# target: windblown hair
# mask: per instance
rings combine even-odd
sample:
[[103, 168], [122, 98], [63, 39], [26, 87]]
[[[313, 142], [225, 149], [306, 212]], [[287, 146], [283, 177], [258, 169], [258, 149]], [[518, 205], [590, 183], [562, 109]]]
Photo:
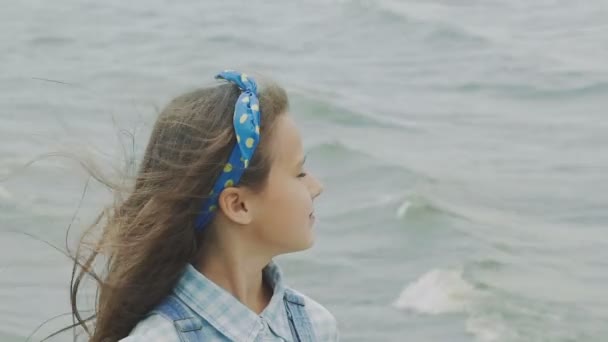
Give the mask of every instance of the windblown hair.
[[[111, 342], [126, 337], [139, 321], [168, 295], [181, 275], [186, 265], [193, 260], [205, 236], [195, 231], [194, 223], [202, 204], [222, 170], [236, 141], [232, 120], [234, 109], [241, 90], [234, 84], [222, 84], [213, 87], [197, 90], [177, 97], [160, 114], [155, 124], [143, 158], [131, 187], [126, 190], [113, 189], [116, 196], [113, 204], [105, 208], [92, 226], [85, 231], [75, 253], [71, 284], [71, 306], [75, 324], [61, 330], [50, 336], [79, 327], [85, 330], [92, 342]], [[272, 82], [266, 82], [260, 87], [261, 133], [260, 143], [239, 184], [260, 191], [266, 182], [271, 163], [269, 141], [276, 119], [288, 110], [288, 99], [284, 90]], [[97, 287], [94, 314], [86, 318], [77, 305], [79, 290], [85, 277], [92, 277]], [[103, 272], [94, 271], [101, 260]]]

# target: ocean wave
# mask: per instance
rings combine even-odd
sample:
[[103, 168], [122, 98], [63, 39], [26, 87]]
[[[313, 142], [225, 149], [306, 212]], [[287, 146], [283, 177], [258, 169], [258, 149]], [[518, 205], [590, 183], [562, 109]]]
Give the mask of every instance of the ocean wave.
[[499, 38], [500, 32], [493, 32], [487, 29], [484, 30], [473, 28], [450, 18], [457, 17], [450, 7], [427, 2], [422, 2], [418, 3], [412, 2], [405, 3], [401, 1], [388, 0], [372, 1], [353, 0], [347, 2], [352, 6], [356, 6], [367, 11], [375, 11], [386, 17], [411, 26], [415, 29], [415, 34], [420, 34], [422, 39], [431, 42], [438, 42], [452, 45], [455, 43], [467, 43], [480, 46], [490, 44], [495, 38]]
[[[298, 108], [297, 112], [311, 119], [320, 119], [327, 123], [333, 123], [348, 127], [380, 128], [395, 129], [395, 122], [385, 120], [376, 114], [371, 114], [365, 111], [360, 110], [356, 110], [337, 104], [335, 99], [325, 99], [325, 95], [316, 93], [300, 87], [295, 95], [290, 96], [292, 107]], [[400, 122], [399, 127], [406, 129], [414, 129], [411, 124]]]
[[474, 221], [474, 217], [469, 216], [465, 213], [453, 208], [453, 207], [443, 201], [437, 199], [433, 196], [423, 193], [423, 191], [415, 191], [401, 197], [401, 201], [395, 212], [395, 217], [398, 219], [409, 219], [428, 216], [442, 215], [467, 221]]
[[341, 160], [350, 159], [364, 159], [370, 164], [374, 163], [373, 156], [349, 146], [342, 142], [334, 138], [329, 138], [327, 139], [318, 141], [313, 145], [308, 147], [308, 152], [312, 154], [313, 153], [323, 159], [332, 160], [336, 158]]
[[[599, 233], [587, 230], [585, 235], [575, 233], [569, 225], [538, 219], [532, 216], [510, 210], [505, 210], [498, 207], [489, 206], [477, 200], [466, 199], [470, 197], [465, 194], [460, 194], [454, 199], [454, 194], [446, 195], [441, 193], [442, 189], [435, 190], [426, 190], [422, 189], [403, 196], [395, 212], [396, 218], [407, 219], [430, 214], [434, 215], [441, 214], [467, 222], [472, 224], [455, 225], [453, 229], [457, 229], [475, 239], [492, 245], [504, 251], [510, 250], [506, 246], [518, 246], [523, 247], [541, 245], [545, 248], [550, 245], [556, 248], [567, 248], [578, 245], [589, 243], [600, 237]], [[488, 234], [488, 229], [494, 229], [493, 234]], [[569, 239], [563, 239], [566, 235]]]
[[439, 214], [441, 213], [451, 215], [453, 214], [446, 210], [434, 204], [426, 197], [417, 193], [413, 193], [415, 194], [408, 195], [402, 202], [396, 210], [395, 216], [399, 219], [401, 219], [428, 214]]
[[464, 279], [461, 270], [433, 269], [424, 274], [415, 281], [405, 287], [393, 305], [399, 309], [411, 310], [419, 313], [428, 314], [459, 313], [466, 312], [472, 304], [475, 297], [479, 295], [474, 287]]
[[382, 159], [367, 150], [363, 151], [348, 143], [337, 139], [321, 138], [306, 149], [308, 153], [315, 156], [314, 160], [320, 162], [315, 167], [323, 170], [324, 178], [342, 184], [348, 184], [351, 189], [367, 189], [371, 187], [384, 189], [389, 192], [398, 203], [399, 198], [405, 198], [404, 190], [414, 183], [434, 184], [437, 180], [405, 165], [390, 162]]
[[553, 88], [522, 84], [506, 84], [494, 83], [470, 82], [452, 86], [432, 86], [431, 88], [436, 90], [457, 92], [464, 93], [491, 93], [509, 96], [510, 97], [525, 99], [570, 99], [574, 97], [593, 95], [600, 95], [608, 93], [608, 82], [604, 82], [600, 81], [577, 86], [564, 86], [560, 88]]
[[397, 309], [428, 315], [455, 314], [466, 314], [466, 319], [464, 323], [466, 331], [478, 342], [489, 342], [506, 341], [518, 336], [502, 317], [499, 312], [488, 310], [483, 304], [486, 299], [492, 301], [497, 299], [491, 297], [489, 293], [479, 286], [472, 284], [463, 277], [463, 271], [454, 269], [432, 269], [404, 288], [393, 305]]
[[512, 328], [508, 327], [502, 319], [498, 317], [493, 317], [490, 315], [473, 315], [468, 318], [465, 324], [466, 330], [469, 334], [473, 335], [478, 342], [492, 342], [510, 340], [518, 337], [517, 333]]

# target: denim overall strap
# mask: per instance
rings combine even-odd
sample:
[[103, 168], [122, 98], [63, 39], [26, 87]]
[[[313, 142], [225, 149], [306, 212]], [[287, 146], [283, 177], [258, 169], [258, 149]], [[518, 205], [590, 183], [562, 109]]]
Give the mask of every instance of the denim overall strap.
[[312, 324], [305, 308], [305, 303], [302, 297], [287, 289], [285, 293], [284, 301], [287, 314], [292, 335], [295, 342], [316, 342], [316, 338], [313, 329]]
[[151, 314], [157, 313], [166, 318], [172, 321], [182, 342], [198, 342], [203, 341], [202, 328], [202, 324], [199, 319], [195, 317], [183, 303], [179, 299], [172, 295], [169, 295]]

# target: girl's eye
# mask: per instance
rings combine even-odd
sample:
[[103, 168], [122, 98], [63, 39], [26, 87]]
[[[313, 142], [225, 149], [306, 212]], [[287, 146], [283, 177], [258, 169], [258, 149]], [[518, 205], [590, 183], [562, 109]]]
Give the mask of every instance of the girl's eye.
[[307, 173], [303, 172], [299, 174], [298, 177], [299, 178], [301, 178], [306, 177]]

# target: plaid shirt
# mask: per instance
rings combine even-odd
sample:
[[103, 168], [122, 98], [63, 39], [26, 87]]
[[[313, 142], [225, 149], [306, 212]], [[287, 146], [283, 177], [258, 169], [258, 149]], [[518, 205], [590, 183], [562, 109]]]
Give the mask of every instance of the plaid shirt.
[[[224, 342], [228, 341], [245, 342], [276, 342], [293, 341], [283, 301], [285, 289], [280, 268], [272, 261], [264, 270], [265, 277], [274, 289], [273, 295], [269, 304], [259, 316], [239, 301], [232, 295], [211, 281], [189, 264], [173, 291], [178, 298], [187, 303], [200, 319], [206, 321], [213, 328], [204, 330], [207, 337], [206, 342]], [[128, 337], [124, 338], [119, 342], [180, 342], [179, 338], [172, 322], [158, 315], [154, 314], [139, 322]], [[329, 342], [338, 341], [338, 333], [336, 320], [330, 312], [320, 304], [296, 291], [293, 291], [305, 299], [307, 312], [311, 320], [314, 331], [319, 342]]]

